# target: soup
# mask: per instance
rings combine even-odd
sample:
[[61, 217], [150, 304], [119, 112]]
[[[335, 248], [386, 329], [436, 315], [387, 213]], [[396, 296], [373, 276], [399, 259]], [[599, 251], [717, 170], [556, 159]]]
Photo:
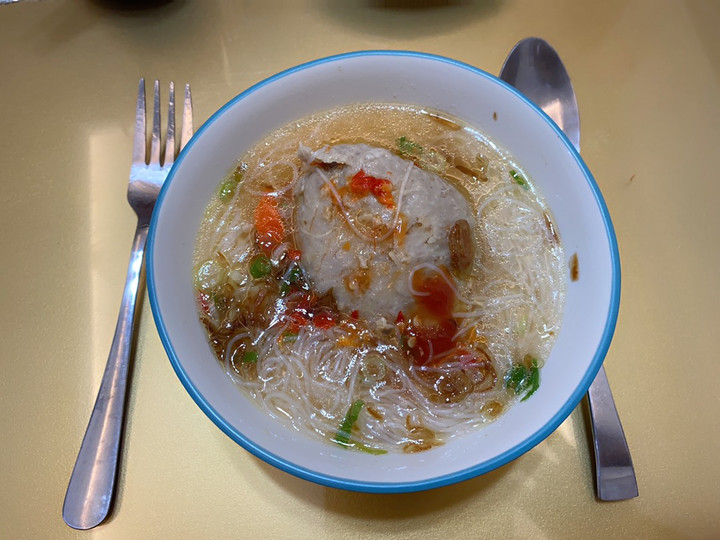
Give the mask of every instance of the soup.
[[375, 454], [425, 451], [494, 420], [516, 402], [530, 398], [540, 385], [540, 373], [558, 333], [564, 299], [565, 280], [562, 248], [550, 212], [529, 178], [505, 151], [474, 129], [444, 114], [410, 106], [361, 104], [313, 115], [273, 132], [243, 155], [219, 186], [206, 211], [196, 242], [194, 277], [199, 313], [215, 355], [228, 376], [269, 414], [300, 432], [352, 449]]

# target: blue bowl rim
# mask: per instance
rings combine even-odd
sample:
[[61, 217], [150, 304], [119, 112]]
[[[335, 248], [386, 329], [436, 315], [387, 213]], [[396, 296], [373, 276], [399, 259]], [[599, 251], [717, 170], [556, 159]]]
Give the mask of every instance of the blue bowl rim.
[[[608, 351], [615, 329], [619, 310], [621, 282], [620, 260], [616, 236], [610, 215], [597, 183], [577, 151], [561, 129], [538, 107], [515, 88], [489, 73], [461, 61], [429, 53], [400, 50], [365, 50], [334, 55], [304, 63], [280, 72], [250, 87], [226, 103], [200, 127], [176, 160], [160, 192], [150, 225], [147, 248], [147, 287], [153, 315], [161, 340], [175, 372], [182, 384], [199, 407], [226, 435], [255, 456], [279, 469], [303, 479], [325, 486], [347, 490], [374, 493], [401, 493], [427, 490], [450, 485], [482, 475], [516, 459], [544, 440], [565, 420], [580, 401], [594, 379]], [[603, 219], [610, 247], [612, 274], [610, 301], [606, 321], [601, 340], [589, 368], [578, 386], [558, 412], [541, 428], [514, 447], [491, 459], [465, 469], [441, 476], [412, 482], [368, 482], [346, 479], [320, 473], [294, 464], [266, 450], [236, 430], [218, 413], [195, 387], [185, 372], [170, 341], [158, 303], [155, 279], [154, 249], [158, 218], [164, 198], [178, 168], [197, 139], [229, 108], [250, 94], [273, 82], [299, 71], [325, 63], [352, 58], [370, 56], [387, 56], [412, 57], [447, 63], [491, 80], [517, 96], [545, 119], [565, 145], [580, 167], [593, 193]]]

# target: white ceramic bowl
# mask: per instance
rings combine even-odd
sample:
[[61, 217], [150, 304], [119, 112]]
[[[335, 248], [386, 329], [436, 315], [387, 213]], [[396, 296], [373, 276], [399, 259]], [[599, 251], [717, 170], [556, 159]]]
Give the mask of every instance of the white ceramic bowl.
[[[596, 374], [610, 344], [618, 312], [620, 289], [620, 267], [615, 235], [604, 201], [587, 167], [558, 127], [526, 98], [495, 77], [461, 62], [426, 54], [392, 51], [374, 51], [347, 54], [318, 60], [282, 72], [241, 93], [212, 116], [195, 135], [177, 161], [165, 183], [154, 212], [148, 244], [148, 283], [150, 300], [158, 330], [175, 371], [188, 392], [213, 422], [242, 447], [274, 466], [308, 480], [335, 487], [368, 492], [407, 492], [443, 486], [483, 474], [520, 456], [547, 437], [575, 408]], [[197, 314], [192, 279], [192, 256], [196, 233], [206, 205], [218, 183], [242, 153], [270, 131], [311, 113], [347, 103], [372, 101], [416, 104], [448, 113], [483, 131], [509, 151], [534, 182], [551, 207], [567, 256], [578, 253], [580, 280], [568, 283], [566, 305], [561, 329], [554, 348], [542, 372], [542, 384], [534, 397], [513, 407], [497, 421], [469, 435], [424, 453], [375, 455], [349, 451], [332, 444], [307, 438], [281, 425], [253, 404], [229, 379], [213, 356]]]

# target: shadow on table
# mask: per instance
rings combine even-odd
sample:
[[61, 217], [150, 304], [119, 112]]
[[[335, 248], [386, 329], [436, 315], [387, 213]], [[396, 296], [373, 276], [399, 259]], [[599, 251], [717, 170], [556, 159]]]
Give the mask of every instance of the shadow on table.
[[[433, 519], [437, 516], [473, 514], [479, 512], [495, 521], [516, 510], [521, 513], [524, 524], [531, 523], [541, 528], [548, 526], [534, 501], [552, 494], [559, 506], [571, 506], [579, 496], [593, 498], [591, 470], [587, 445], [582, 441], [587, 437], [582, 414], [573, 414], [562, 426], [545, 441], [519, 458], [481, 476], [452, 485], [415, 493], [381, 494], [350, 492], [316, 485], [283, 472], [259, 460], [255, 462], [263, 475], [297, 500], [317, 507], [328, 513], [350, 519], [368, 534], [376, 533], [401, 532], [408, 535], [437, 525]], [[574, 469], [579, 469], [577, 476], [563, 476]]]
[[[519, 458], [489, 473], [457, 484], [422, 492], [398, 494], [379, 494], [351, 492], [320, 486], [285, 473], [258, 459], [253, 459], [254, 467], [265, 478], [296, 501], [298, 506], [291, 504], [288, 512], [301, 512], [310, 520], [322, 519], [323, 523], [311, 525], [334, 531], [336, 536], [352, 531], [367, 537], [374, 534], [399, 535], [405, 537], [439, 532], [453, 537], [455, 516], [458, 522], [479, 523], [488, 530], [504, 530], [507, 537], [556, 536], [558, 528], [567, 527], [577, 537], [587, 537], [603, 530], [643, 531], [655, 537], [682, 537], [681, 525], [674, 527], [658, 522], [644, 511], [653, 495], [648, 489], [643, 497], [617, 502], [597, 502], [594, 491], [592, 459], [585, 406], [581, 404], [557, 430], [536, 447]], [[308, 511], [307, 506], [317, 508], [320, 512]], [[248, 474], [240, 469], [237, 474]], [[272, 489], [263, 493], [272, 494]]]
[[89, 0], [90, 3], [97, 7], [122, 14], [126, 14], [131, 15], [135, 13], [143, 13], [152, 10], [171, 10], [179, 8], [186, 3], [186, 0]]
[[[157, 36], [147, 30], [167, 21], [171, 26], [179, 24], [181, 28], [176, 32], [167, 34], [178, 41], [184, 39], [184, 33], [190, 25], [197, 21], [190, 21], [180, 16], [179, 23], [175, 22], [178, 17], [171, 16], [193, 5], [188, 0], [87, 0], [83, 3], [77, 2], [71, 10], [62, 5], [48, 11], [46, 17], [39, 17], [26, 37], [25, 42], [32, 45], [39, 54], [54, 53], [75, 42], [100, 24], [105, 23], [129, 32], [138, 38], [139, 51], [150, 44], [157, 45]], [[126, 36], [118, 35], [120, 41]]]
[[446, 33], [480, 19], [491, 17], [499, 10], [502, 0], [324, 0], [319, 8], [320, 13], [336, 20], [345, 26], [370, 34], [403, 39]]
[[717, 23], [720, 19], [720, 7], [719, 3], [693, 1], [686, 4], [686, 11], [693, 26], [696, 30], [696, 36], [710, 61], [706, 65], [714, 67], [713, 74], [717, 80], [720, 80], [720, 40], [717, 39]]
[[456, 484], [425, 491], [409, 493], [366, 493], [346, 491], [340, 489], [323, 487], [285, 473], [259, 460], [258, 465], [267, 477], [293, 496], [316, 505], [327, 511], [353, 518], [374, 519], [381, 525], [379, 531], [385, 530], [383, 523], [388, 521], [416, 517], [431, 514], [461, 505], [472, 498], [476, 498], [489, 490], [511, 470], [513, 463], [511, 463], [478, 477]]

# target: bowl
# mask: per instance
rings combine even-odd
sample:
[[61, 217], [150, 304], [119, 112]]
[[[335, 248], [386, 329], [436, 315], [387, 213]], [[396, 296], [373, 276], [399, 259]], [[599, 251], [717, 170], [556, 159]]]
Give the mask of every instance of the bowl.
[[[554, 122], [512, 87], [484, 71], [451, 59], [422, 53], [393, 51], [366, 51], [324, 58], [286, 70], [247, 89], [218, 110], [197, 132], [176, 161], [161, 191], [151, 223], [147, 253], [147, 278], [150, 302], [158, 331], [176, 374], [196, 403], [225, 434], [257, 457], [286, 472], [326, 486], [366, 492], [406, 492], [428, 489], [459, 482], [492, 470], [524, 454], [552, 433], [577, 405], [599, 369], [611, 341], [619, 308], [620, 280], [619, 256], [611, 220], [597, 184], [575, 149]], [[533, 180], [552, 211], [567, 257], [578, 254], [579, 280], [568, 280], [565, 310], [556, 343], [542, 371], [542, 385], [531, 399], [518, 403], [495, 422], [432, 450], [412, 454], [392, 453], [380, 456], [356, 452], [299, 434], [268, 416], [236, 387], [213, 356], [197, 314], [192, 278], [192, 259], [196, 234], [207, 203], [219, 182], [242, 153], [270, 131], [313, 112], [355, 102], [393, 102], [419, 105], [448, 113], [485, 132], [509, 151]]]

